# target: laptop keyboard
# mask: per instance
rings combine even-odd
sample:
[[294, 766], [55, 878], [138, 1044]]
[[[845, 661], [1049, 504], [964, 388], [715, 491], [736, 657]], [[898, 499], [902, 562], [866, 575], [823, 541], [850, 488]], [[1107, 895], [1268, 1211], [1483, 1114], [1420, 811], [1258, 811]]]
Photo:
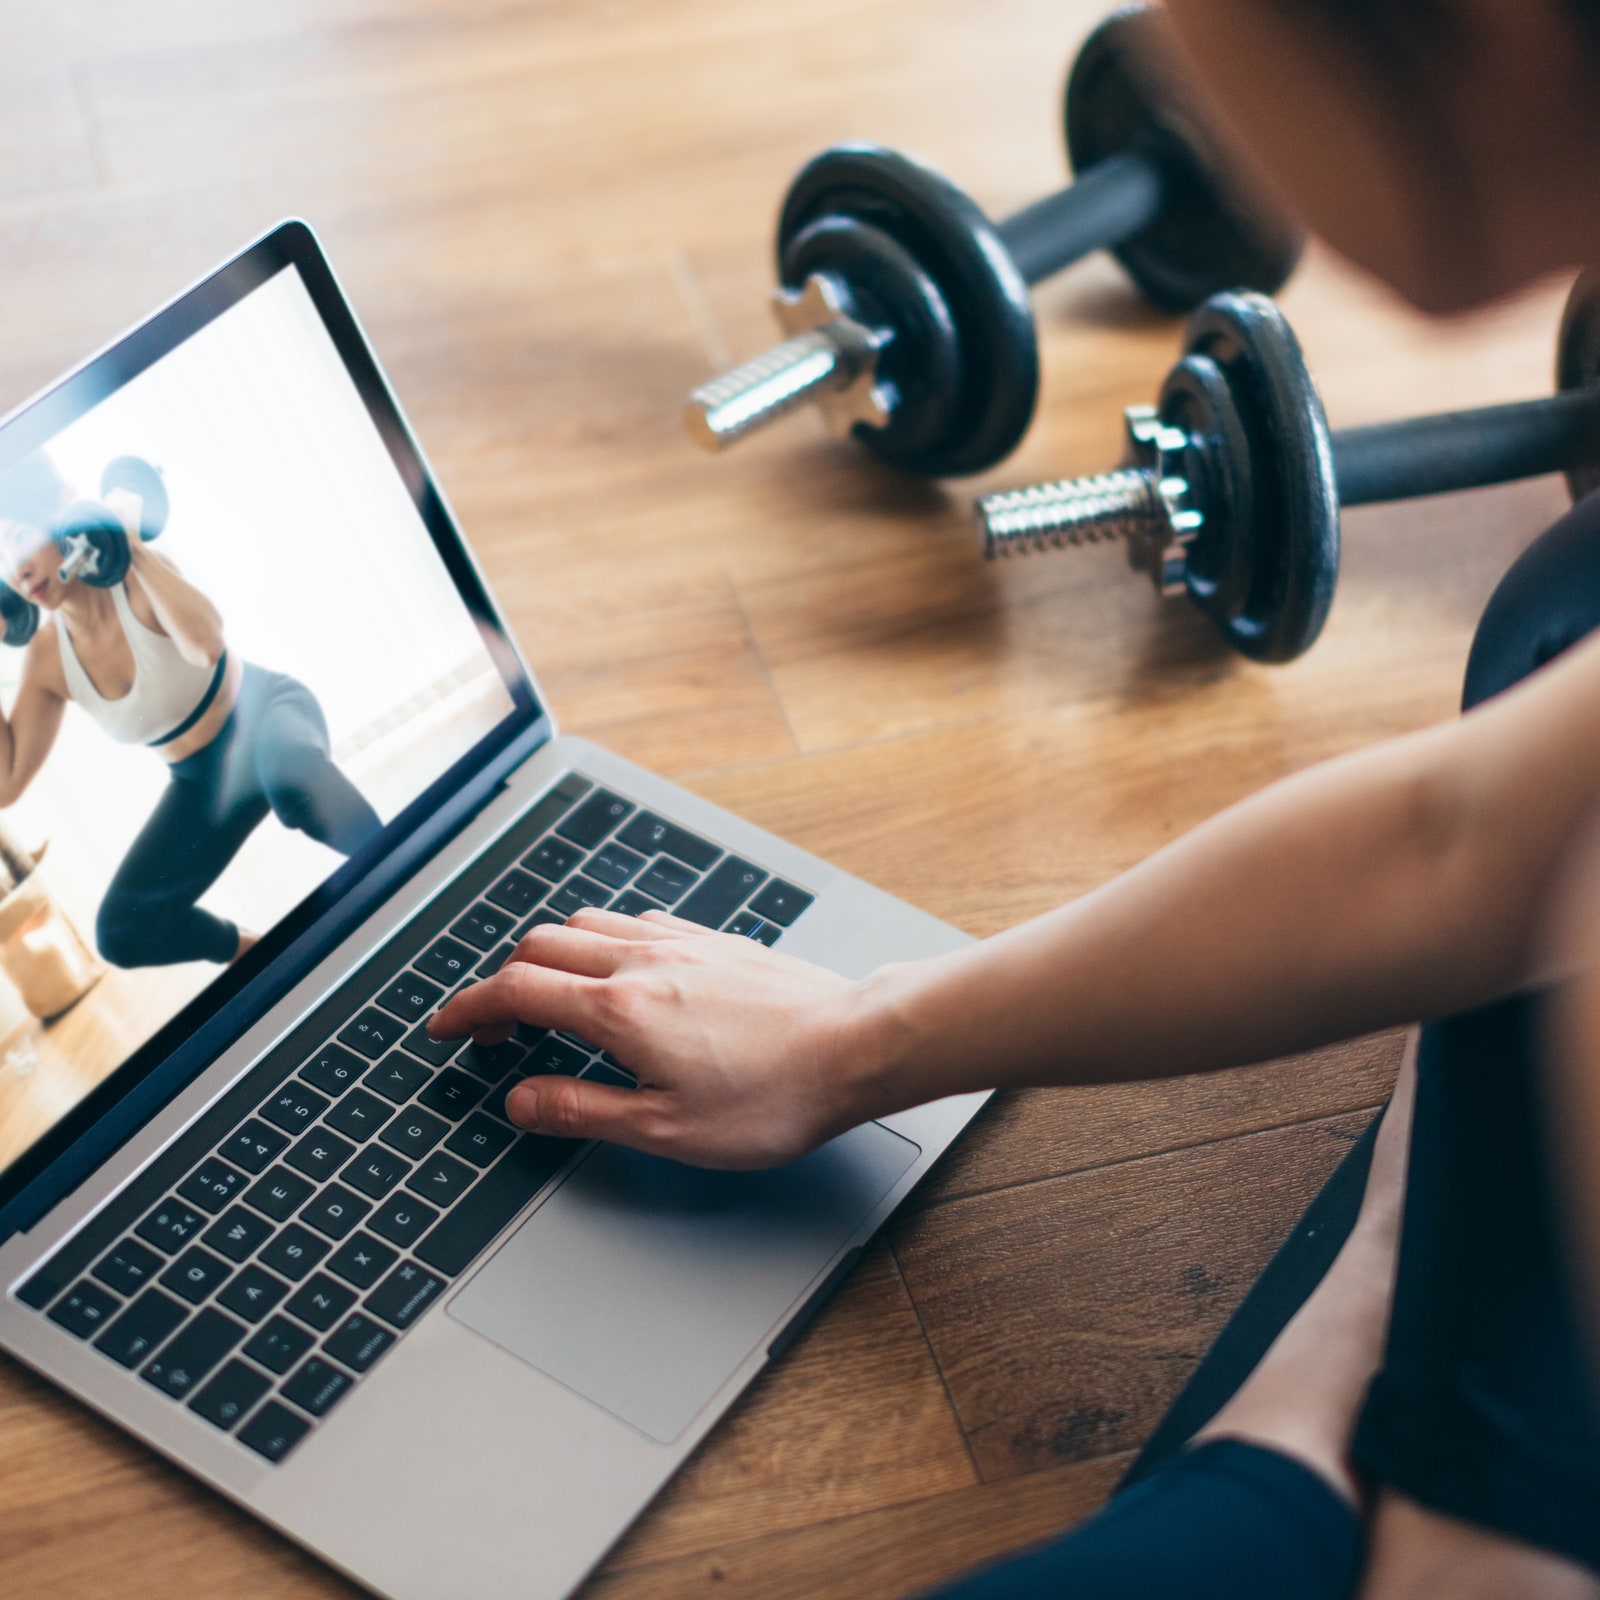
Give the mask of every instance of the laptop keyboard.
[[507, 1090], [527, 1075], [562, 1074], [633, 1086], [622, 1065], [579, 1038], [525, 1025], [498, 1047], [429, 1039], [425, 1024], [453, 989], [498, 970], [527, 930], [591, 905], [636, 914], [652, 907], [770, 944], [812, 903], [813, 895], [578, 776], [570, 775], [438, 896], [23, 1285], [17, 1297], [116, 1364], [273, 1464], [284, 1459], [583, 1145], [520, 1132], [502, 1114]]

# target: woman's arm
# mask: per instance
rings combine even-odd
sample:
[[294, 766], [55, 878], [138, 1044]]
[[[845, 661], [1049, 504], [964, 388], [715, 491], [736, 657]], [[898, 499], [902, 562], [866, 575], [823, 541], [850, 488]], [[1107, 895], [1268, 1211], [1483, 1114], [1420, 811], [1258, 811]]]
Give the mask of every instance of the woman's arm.
[[502, 1033], [513, 1018], [572, 1030], [610, 1049], [642, 1078], [638, 1093], [560, 1079], [539, 1079], [511, 1096], [517, 1119], [549, 1131], [597, 1135], [712, 1164], [744, 1165], [785, 1158], [864, 1118], [974, 1087], [1154, 1077], [1243, 1063], [1481, 1003], [1532, 976], [1534, 917], [1564, 848], [1600, 792], [1600, 635], [1461, 720], [1321, 765], [1237, 805], [1095, 892], [1006, 933], [937, 960], [887, 967], [856, 984], [751, 944], [652, 916], [647, 922], [584, 911], [567, 926], [536, 929], [497, 976], [466, 991], [441, 1012], [438, 1031]]
[[141, 595], [148, 603], [156, 621], [173, 642], [184, 659], [196, 665], [214, 665], [220, 658], [225, 647], [222, 619], [214, 604], [188, 581], [172, 565], [135, 537], [131, 538], [129, 595], [137, 610]]
[[63, 683], [58, 682], [59, 669], [52, 671], [51, 662], [60, 660], [53, 626], [48, 626], [37, 635], [27, 651], [19, 693], [9, 716], [0, 713], [0, 807], [8, 807], [18, 800], [43, 765], [59, 732], [66, 703]]

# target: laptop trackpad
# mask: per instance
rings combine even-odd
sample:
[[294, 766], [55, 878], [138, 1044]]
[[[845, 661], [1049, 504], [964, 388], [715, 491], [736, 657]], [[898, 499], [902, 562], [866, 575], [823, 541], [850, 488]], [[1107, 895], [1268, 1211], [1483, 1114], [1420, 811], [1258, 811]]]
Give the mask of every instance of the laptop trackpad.
[[663, 1444], [676, 1437], [920, 1156], [919, 1147], [878, 1124], [867, 1123], [784, 1168], [752, 1173], [710, 1172], [602, 1145], [508, 1241], [452, 1302], [450, 1315]]

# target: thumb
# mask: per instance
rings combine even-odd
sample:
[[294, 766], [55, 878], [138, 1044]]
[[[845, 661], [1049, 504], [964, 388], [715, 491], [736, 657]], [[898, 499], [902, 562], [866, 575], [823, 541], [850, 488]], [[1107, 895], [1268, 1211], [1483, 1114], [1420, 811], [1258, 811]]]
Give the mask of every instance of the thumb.
[[512, 1122], [529, 1131], [559, 1138], [578, 1139], [597, 1138], [650, 1150], [652, 1144], [645, 1127], [651, 1119], [649, 1103], [641, 1103], [641, 1092], [552, 1074], [525, 1079], [509, 1090], [505, 1112]]

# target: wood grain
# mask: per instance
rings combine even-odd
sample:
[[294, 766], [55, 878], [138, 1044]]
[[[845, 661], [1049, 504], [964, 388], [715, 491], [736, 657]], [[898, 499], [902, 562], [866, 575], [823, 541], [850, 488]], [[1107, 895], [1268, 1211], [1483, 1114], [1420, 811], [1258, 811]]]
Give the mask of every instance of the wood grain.
[[[594, 736], [981, 936], [1086, 891], [1237, 798], [1309, 763], [1453, 714], [1474, 619], [1505, 565], [1565, 503], [1555, 481], [1350, 514], [1339, 594], [1323, 641], [1289, 669], [1233, 661], [1184, 605], [1161, 605], [1111, 549], [983, 565], [968, 523], [975, 490], [1103, 467], [1120, 451], [1120, 407], [1150, 398], [1180, 345], [1181, 325], [1142, 306], [1109, 259], [1089, 260], [1036, 295], [1044, 379], [1036, 422], [1012, 459], [971, 484], [898, 480], [803, 416], [713, 461], [692, 450], [678, 422], [684, 389], [770, 342], [771, 229], [784, 183], [804, 159], [838, 138], [878, 138], [933, 160], [998, 216], [1062, 181], [1058, 94], [1067, 59], [1102, 10], [1088, 0], [774, 0], [757, 7], [726, 0], [6, 0], [0, 91], [0, 406], [17, 402], [286, 213], [317, 225], [565, 728]], [[592, 1596], [893, 1597], [1068, 1525], [1095, 1505], [1265, 1256], [1393, 1078], [1396, 1036], [1206, 1078], [1006, 1097], [991, 1107], [828, 1311], [713, 1435], [588, 1588]], [[0, 1359], [0, 1592], [8, 1596], [345, 1595], [350, 1586], [25, 1373]], [[1315, 248], [1283, 297], [1335, 425], [1547, 391], [1562, 284], [1447, 324], [1420, 319], [1363, 275]]]

